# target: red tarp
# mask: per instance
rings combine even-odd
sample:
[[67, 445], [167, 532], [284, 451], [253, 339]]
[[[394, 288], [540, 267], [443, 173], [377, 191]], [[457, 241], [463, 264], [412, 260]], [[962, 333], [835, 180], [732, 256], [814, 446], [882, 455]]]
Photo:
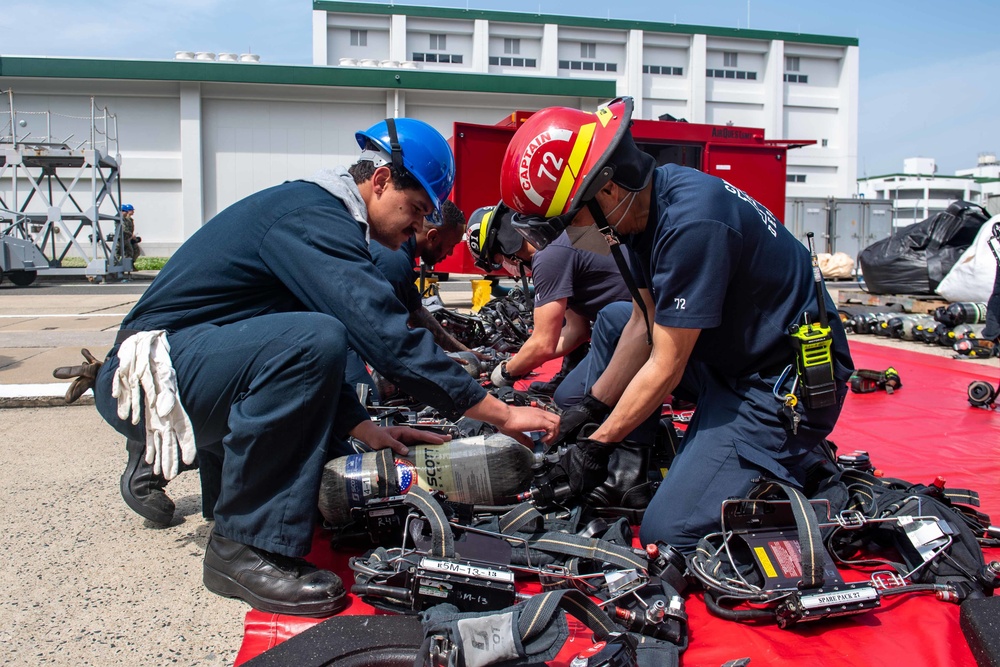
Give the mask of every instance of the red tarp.
[[[980, 493], [983, 511], [1000, 523], [1000, 412], [971, 408], [966, 401], [966, 387], [975, 378], [997, 384], [998, 368], [851, 340], [851, 348], [857, 368], [882, 370], [892, 365], [899, 373], [904, 387], [891, 396], [883, 392], [848, 396], [843, 414], [831, 438], [843, 452], [861, 448], [870, 452], [873, 463], [887, 475], [927, 484], [940, 475], [950, 487], [974, 489]], [[905, 595], [884, 599], [882, 607], [868, 613], [781, 630], [772, 625], [749, 625], [726, 621], [709, 615], [699, 594], [688, 596], [686, 610], [689, 616], [690, 646], [680, 659], [685, 667], [716, 667], [733, 658], [750, 657], [752, 665], [791, 666], [799, 665], [872, 667], [901, 662], [910, 667], [971, 666], [976, 664], [959, 627], [959, 607], [924, 595]], [[237, 666], [321, 620], [274, 615], [251, 610], [246, 616], [244, 641], [236, 660]], [[353, 580], [344, 554], [333, 554], [325, 537], [318, 532], [310, 558], [316, 565], [336, 570], [349, 585]], [[572, 636], [557, 660], [549, 664], [562, 667], [591, 644], [591, 632], [571, 619]], [[354, 597], [345, 614], [373, 614], [374, 609]], [[987, 560], [1000, 560], [1000, 549], [987, 550]], [[858, 580], [856, 573], [848, 573], [848, 580]]]

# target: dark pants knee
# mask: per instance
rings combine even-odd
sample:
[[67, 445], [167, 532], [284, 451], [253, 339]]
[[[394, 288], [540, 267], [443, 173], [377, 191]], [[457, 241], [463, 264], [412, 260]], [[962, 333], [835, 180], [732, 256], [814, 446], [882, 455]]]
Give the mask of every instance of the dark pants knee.
[[[341, 323], [328, 315], [302, 312], [267, 315], [223, 326], [201, 325], [168, 335], [181, 401], [191, 419], [198, 446], [222, 458], [221, 484], [215, 509], [216, 531], [228, 538], [287, 555], [304, 555], [310, 547], [320, 480], [330, 444], [335, 439], [334, 423], [343, 385], [346, 351], [346, 331]], [[103, 374], [99, 379], [99, 410], [116, 428], [129, 430], [117, 417], [110, 393], [111, 377]]]

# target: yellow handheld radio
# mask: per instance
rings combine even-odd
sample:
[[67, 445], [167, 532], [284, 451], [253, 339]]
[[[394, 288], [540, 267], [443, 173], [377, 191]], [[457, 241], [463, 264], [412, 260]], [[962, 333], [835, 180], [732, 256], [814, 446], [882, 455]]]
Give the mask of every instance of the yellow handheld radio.
[[803, 403], [807, 409], [821, 408], [835, 405], [837, 401], [836, 383], [833, 372], [831, 329], [828, 324], [823, 281], [813, 243], [813, 233], [809, 232], [806, 237], [810, 254], [819, 313], [819, 322], [810, 322], [809, 313], [803, 313], [803, 325], [794, 324], [789, 327], [789, 333], [797, 351], [796, 362]]

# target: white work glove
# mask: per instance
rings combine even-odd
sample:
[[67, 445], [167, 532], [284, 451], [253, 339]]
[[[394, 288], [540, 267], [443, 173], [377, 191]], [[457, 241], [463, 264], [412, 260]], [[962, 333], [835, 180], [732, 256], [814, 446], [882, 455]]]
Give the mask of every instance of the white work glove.
[[155, 385], [154, 400], [150, 400], [147, 391], [147, 421], [146, 462], [153, 466], [154, 473], [163, 475], [169, 481], [178, 474], [180, 461], [190, 465], [197, 455], [192, 425], [181, 403], [176, 381], [176, 376], [169, 354], [169, 344], [163, 333], [151, 345], [151, 363]]
[[112, 396], [117, 398], [117, 414], [120, 419], [130, 419], [132, 424], [138, 424], [141, 413], [140, 403], [141, 397], [140, 387], [146, 387], [148, 391], [153, 391], [153, 381], [149, 369], [150, 346], [155, 334], [147, 331], [130, 337], [121, 344], [117, 355], [120, 362], [112, 381]]
[[118, 416], [122, 419], [130, 418], [132, 424], [138, 424], [140, 416], [140, 397], [145, 395], [146, 446], [145, 461], [153, 466], [154, 472], [170, 480], [179, 473], [179, 461], [189, 464], [194, 461], [196, 451], [192, 425], [180, 401], [176, 383], [176, 376], [169, 354], [169, 347], [164, 330], [136, 333], [121, 344], [118, 354], [120, 363], [113, 379], [112, 394], [118, 401]]
[[498, 388], [502, 387], [513, 386], [516, 380], [517, 379], [505, 373], [506, 362], [503, 362], [495, 367], [491, 375], [491, 382], [493, 386]]

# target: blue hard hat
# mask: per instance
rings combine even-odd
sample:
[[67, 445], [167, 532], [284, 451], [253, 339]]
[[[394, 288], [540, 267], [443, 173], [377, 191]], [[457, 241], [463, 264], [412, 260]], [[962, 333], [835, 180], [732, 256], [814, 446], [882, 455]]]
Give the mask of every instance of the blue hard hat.
[[130, 204], [123, 204], [121, 207], [121, 211], [124, 212], [133, 212], [134, 210], [134, 206]]
[[439, 218], [441, 205], [451, 191], [455, 177], [455, 163], [451, 149], [442, 135], [430, 125], [422, 121], [408, 118], [383, 119], [365, 131], [358, 131], [355, 136], [360, 148], [365, 148], [367, 141], [371, 141], [385, 151], [385, 156], [381, 156], [386, 162], [405, 168], [422, 186], [429, 196]]

